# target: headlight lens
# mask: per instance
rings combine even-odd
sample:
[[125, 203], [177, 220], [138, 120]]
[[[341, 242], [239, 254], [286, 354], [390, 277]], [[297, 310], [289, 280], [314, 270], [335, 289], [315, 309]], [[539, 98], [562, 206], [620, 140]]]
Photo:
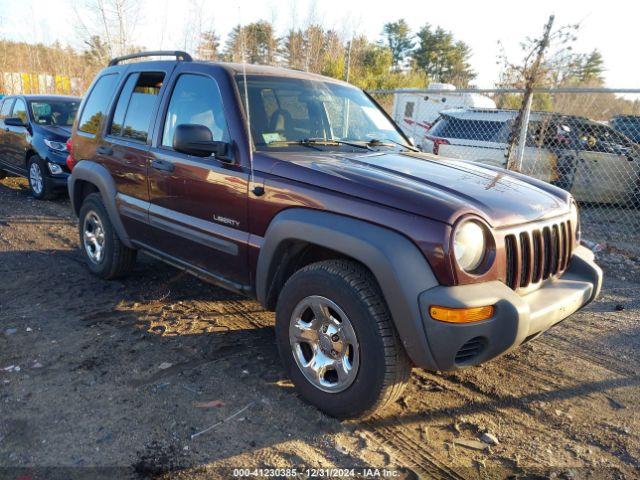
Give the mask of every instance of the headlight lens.
[[67, 150], [65, 143], [55, 141], [46, 139], [44, 139], [44, 143], [50, 148], [53, 150], [63, 152]]
[[458, 266], [467, 272], [471, 272], [477, 269], [481, 264], [484, 258], [486, 251], [486, 238], [484, 226], [475, 221], [466, 221], [458, 226], [454, 235], [454, 253]]

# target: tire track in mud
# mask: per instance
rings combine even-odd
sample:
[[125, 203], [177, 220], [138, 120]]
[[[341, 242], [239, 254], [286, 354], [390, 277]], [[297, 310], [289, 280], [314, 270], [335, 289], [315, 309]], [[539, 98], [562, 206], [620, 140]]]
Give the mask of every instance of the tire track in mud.
[[[571, 396], [584, 398], [588, 395], [600, 394], [609, 402], [615, 401], [607, 390], [619, 387], [629, 387], [640, 383], [637, 373], [629, 372], [619, 365], [615, 364], [611, 361], [602, 361], [602, 355], [595, 355], [595, 359], [585, 354], [576, 354], [576, 346], [571, 351], [566, 347], [573, 345], [569, 342], [561, 343], [554, 348], [552, 341], [550, 348], [566, 352], [568, 356], [578, 357], [587, 364], [598, 366], [609, 372], [617, 374], [621, 377], [612, 379], [608, 377], [600, 382], [604, 388], [599, 388], [589, 384], [583, 385], [574, 383], [576, 377], [567, 375], [556, 369], [557, 376], [551, 375], [534, 364], [527, 362], [510, 364], [510, 370], [536, 379], [540, 385], [547, 386], [551, 385], [558, 391], [565, 389], [574, 390]], [[640, 461], [601, 424], [594, 424], [586, 431], [580, 428], [575, 428], [573, 422], [558, 421], [558, 417], [542, 409], [531, 408], [529, 404], [523, 403], [521, 409], [540, 419], [539, 424], [548, 425], [554, 425], [568, 437], [578, 443], [591, 445], [619, 460], [635, 469], [640, 468]], [[597, 434], [591, 433], [597, 429], [602, 430]], [[553, 391], [544, 393], [553, 396]]]
[[[588, 363], [594, 364], [619, 375], [626, 376], [637, 375], [639, 371], [627, 368], [620, 364], [620, 360], [585, 347], [578, 337], [567, 340], [552, 332], [548, 332], [536, 340], [537, 341], [550, 348], [567, 352], [571, 356], [576, 357]], [[590, 353], [583, 353], [586, 351]]]
[[416, 441], [404, 433], [405, 427], [396, 421], [392, 427], [380, 427], [367, 422], [364, 426], [369, 429], [364, 435], [375, 444], [385, 447], [389, 451], [395, 456], [401, 465], [411, 468], [419, 475], [419, 478], [425, 478], [441, 480], [462, 480], [466, 478], [433, 455], [425, 448], [417, 448]]
[[[573, 428], [573, 423], [561, 421], [555, 416], [542, 409], [535, 408], [531, 399], [524, 400], [518, 397], [493, 390], [489, 392], [482, 388], [482, 382], [476, 381], [462, 377], [460, 373], [451, 373], [446, 376], [434, 376], [424, 372], [425, 377], [445, 389], [457, 393], [469, 406], [469, 413], [473, 413], [474, 405], [481, 405], [497, 416], [505, 417], [503, 410], [508, 409], [510, 422], [519, 425], [521, 429], [529, 434], [534, 431], [539, 435], [546, 438], [548, 444], [554, 444], [554, 440], [551, 434], [554, 430], [561, 431], [564, 436], [580, 444], [587, 444], [597, 448], [600, 452], [622, 461], [626, 465], [635, 469], [640, 468], [640, 462], [625, 448], [620, 445], [608, 444], [596, 435], [584, 433], [579, 429]], [[540, 385], [547, 386], [551, 384], [559, 390], [567, 388], [567, 383], [563, 383], [560, 378], [551, 376], [534, 368], [529, 364], [521, 364], [513, 361], [509, 366], [510, 372], [536, 379]], [[529, 458], [533, 464], [544, 465], [544, 460], [530, 455], [522, 449], [519, 453]], [[543, 401], [551, 392], [544, 390], [533, 395]], [[428, 405], [420, 402], [425, 409], [429, 409]], [[624, 378], [619, 380], [624, 386]], [[554, 426], [553, 430], [548, 429], [550, 425]], [[587, 389], [584, 393], [590, 393]]]

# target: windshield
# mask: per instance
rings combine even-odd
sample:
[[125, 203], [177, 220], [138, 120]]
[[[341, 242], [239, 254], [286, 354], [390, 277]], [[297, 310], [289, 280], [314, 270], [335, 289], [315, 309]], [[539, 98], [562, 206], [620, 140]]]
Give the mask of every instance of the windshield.
[[30, 102], [30, 106], [31, 112], [36, 123], [40, 125], [53, 126], [65, 126], [72, 127], [80, 102], [75, 100], [40, 100]]
[[[408, 141], [400, 134], [395, 126], [367, 96], [359, 89], [346, 85], [306, 79], [258, 76], [247, 76], [247, 88], [252, 137], [257, 150], [277, 148], [292, 148], [302, 143], [313, 141], [315, 145], [324, 145], [333, 149], [354, 148], [354, 143], [383, 145], [401, 149]], [[237, 82], [244, 106], [245, 87], [243, 77], [238, 75]]]

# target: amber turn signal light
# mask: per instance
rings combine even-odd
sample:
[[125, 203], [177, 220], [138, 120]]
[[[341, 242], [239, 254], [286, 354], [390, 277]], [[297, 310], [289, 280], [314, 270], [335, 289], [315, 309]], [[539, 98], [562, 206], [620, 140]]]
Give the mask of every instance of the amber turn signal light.
[[488, 306], [469, 308], [450, 308], [438, 306], [431, 306], [429, 312], [432, 318], [440, 321], [452, 323], [468, 323], [481, 321], [492, 317], [494, 313], [494, 306]]

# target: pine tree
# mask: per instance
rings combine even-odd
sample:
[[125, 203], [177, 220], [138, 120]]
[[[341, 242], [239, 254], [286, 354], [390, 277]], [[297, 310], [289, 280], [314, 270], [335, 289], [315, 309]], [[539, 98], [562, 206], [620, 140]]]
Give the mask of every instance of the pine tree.
[[383, 28], [383, 36], [385, 37], [385, 41], [392, 54], [392, 60], [393, 66], [396, 70], [400, 68], [410, 53], [414, 46], [414, 43], [410, 29], [407, 23], [404, 19], [397, 20], [399, 21], [386, 23]]
[[462, 41], [456, 41], [452, 33], [438, 27], [434, 31], [430, 25], [426, 24], [419, 31], [417, 35], [418, 41], [418, 47], [413, 51], [412, 56], [417, 66], [421, 69], [434, 81], [451, 83], [460, 87], [466, 87], [476, 77], [476, 73], [472, 70], [469, 60], [471, 56], [471, 48]]

